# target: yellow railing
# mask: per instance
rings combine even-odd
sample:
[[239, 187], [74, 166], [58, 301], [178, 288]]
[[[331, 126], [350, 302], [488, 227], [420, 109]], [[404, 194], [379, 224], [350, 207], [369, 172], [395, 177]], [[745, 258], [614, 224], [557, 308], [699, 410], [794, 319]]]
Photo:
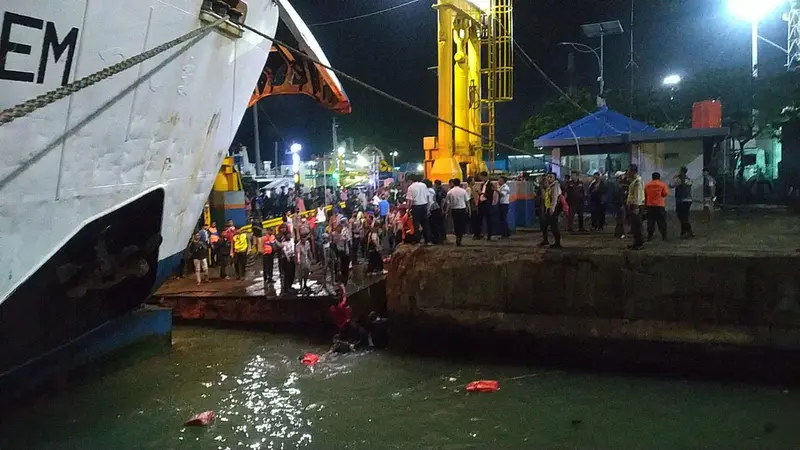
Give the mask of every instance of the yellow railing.
[[[265, 231], [266, 230], [272, 228], [277, 229], [283, 222], [282, 216], [277, 218], [269, 219], [261, 223]], [[317, 212], [319, 208], [315, 208], [301, 213], [299, 213], [300, 217], [309, 217], [316, 216]], [[248, 224], [240, 228], [243, 232], [251, 232], [252, 226]], [[332, 209], [332, 205], [327, 206], [323, 208], [326, 213]], [[345, 206], [345, 202], [339, 204], [343, 209]]]

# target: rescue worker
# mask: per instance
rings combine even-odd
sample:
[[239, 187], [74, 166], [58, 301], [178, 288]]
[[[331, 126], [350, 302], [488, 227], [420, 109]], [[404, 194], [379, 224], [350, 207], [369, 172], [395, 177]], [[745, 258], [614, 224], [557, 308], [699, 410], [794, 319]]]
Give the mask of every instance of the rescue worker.
[[237, 229], [233, 236], [233, 242], [232, 255], [235, 273], [238, 281], [245, 278], [247, 260], [249, 245], [247, 233]]
[[213, 267], [218, 264], [217, 252], [217, 248], [220, 240], [219, 232], [216, 226], [216, 222], [211, 222], [211, 226], [209, 227], [211, 256], [210, 266]]
[[645, 203], [647, 218], [647, 240], [652, 242], [656, 224], [658, 225], [659, 232], [663, 240], [667, 241], [667, 227], [666, 220], [665, 199], [668, 195], [669, 191], [668, 187], [661, 179], [659, 171], [652, 174], [652, 180], [645, 185]]
[[635, 250], [643, 249], [644, 243], [644, 239], [642, 230], [641, 209], [644, 205], [645, 201], [643, 182], [638, 172], [638, 165], [630, 163], [627, 174], [627, 178], [629, 182], [626, 203], [630, 217], [631, 223], [631, 232], [634, 237], [634, 243], [629, 247]]
[[278, 252], [277, 243], [276, 239], [272, 230], [268, 229], [262, 239], [262, 245], [263, 253], [262, 264], [263, 276], [265, 285], [274, 283], [274, 262], [275, 256]]
[[692, 181], [688, 176], [688, 171], [685, 166], [680, 168], [679, 172], [672, 180], [670, 184], [675, 190], [676, 213], [681, 225], [681, 238], [692, 238], [694, 235], [690, 221], [690, 213], [692, 202]]

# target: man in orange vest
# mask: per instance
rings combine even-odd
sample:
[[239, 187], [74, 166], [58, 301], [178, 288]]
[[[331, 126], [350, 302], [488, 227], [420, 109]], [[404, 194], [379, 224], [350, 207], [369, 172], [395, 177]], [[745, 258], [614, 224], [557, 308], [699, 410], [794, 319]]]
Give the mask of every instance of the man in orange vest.
[[645, 185], [645, 203], [647, 218], [647, 240], [652, 241], [655, 229], [655, 225], [658, 224], [659, 233], [665, 242], [667, 239], [667, 226], [666, 221], [665, 198], [668, 196], [669, 190], [667, 186], [660, 178], [660, 173], [654, 172], [652, 175], [652, 180]]
[[272, 284], [275, 282], [273, 277], [274, 265], [274, 259], [277, 252], [277, 242], [272, 229], [267, 229], [262, 239], [263, 255], [263, 262], [262, 266], [265, 289], [267, 284]]

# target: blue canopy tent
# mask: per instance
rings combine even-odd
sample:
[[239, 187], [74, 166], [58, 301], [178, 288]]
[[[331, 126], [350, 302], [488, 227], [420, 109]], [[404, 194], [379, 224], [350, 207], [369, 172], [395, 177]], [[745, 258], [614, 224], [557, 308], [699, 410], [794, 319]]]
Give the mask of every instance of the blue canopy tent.
[[656, 128], [623, 115], [606, 107], [602, 107], [594, 113], [586, 116], [563, 127], [539, 137], [534, 143], [536, 147], [550, 148], [583, 145], [596, 145], [608, 143], [622, 143], [628, 140], [623, 138], [633, 133], [656, 132]]

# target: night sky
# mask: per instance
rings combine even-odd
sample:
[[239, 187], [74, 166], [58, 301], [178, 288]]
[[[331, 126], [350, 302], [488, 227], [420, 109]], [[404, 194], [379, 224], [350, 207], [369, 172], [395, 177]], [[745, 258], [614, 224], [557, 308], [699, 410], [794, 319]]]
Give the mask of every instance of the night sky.
[[[436, 112], [436, 75], [426, 68], [436, 65], [436, 14], [431, 8], [433, 0], [422, 1], [381, 15], [332, 25], [310, 27], [333, 66], [430, 112]], [[666, 74], [676, 73], [688, 78], [694, 72], [714, 67], [750, 66], [750, 25], [729, 16], [724, 0], [636, 0], [634, 32], [637, 69], [634, 75], [637, 85], [657, 85]], [[556, 44], [562, 41], [574, 41], [596, 46], [600, 43], [583, 37], [580, 24], [620, 19], [626, 34], [606, 38], [606, 87], [611, 89], [628, 87], [630, 74], [625, 68], [629, 58], [631, 0], [515, 0], [515, 39], [558, 85], [567, 87], [567, 49]], [[400, 154], [398, 161], [420, 161], [422, 157], [422, 137], [436, 134], [436, 122], [375, 95], [352, 83], [342, 80], [354, 109], [350, 116], [338, 116], [340, 138], [353, 136], [357, 144], [373, 144], [385, 151], [396, 149]], [[331, 150], [331, 119], [333, 114], [305, 96], [267, 97], [260, 102], [262, 155], [271, 160], [274, 141], [301, 142], [307, 154], [320, 154]], [[498, 107], [498, 139], [511, 144], [523, 120], [537, 110], [537, 106], [557, 95], [517, 54], [515, 101]], [[347, 18], [401, 4], [408, 0], [291, 0], [294, 6], [308, 24]], [[597, 62], [591, 54], [576, 54], [576, 85], [597, 91]], [[761, 22], [761, 34], [782, 46], [786, 46], [786, 25], [778, 11]], [[777, 49], [760, 44], [761, 73], [783, 70], [785, 55]], [[252, 145], [252, 118], [248, 112], [236, 140], [248, 146]], [[608, 105], [624, 113], [627, 105]]]

